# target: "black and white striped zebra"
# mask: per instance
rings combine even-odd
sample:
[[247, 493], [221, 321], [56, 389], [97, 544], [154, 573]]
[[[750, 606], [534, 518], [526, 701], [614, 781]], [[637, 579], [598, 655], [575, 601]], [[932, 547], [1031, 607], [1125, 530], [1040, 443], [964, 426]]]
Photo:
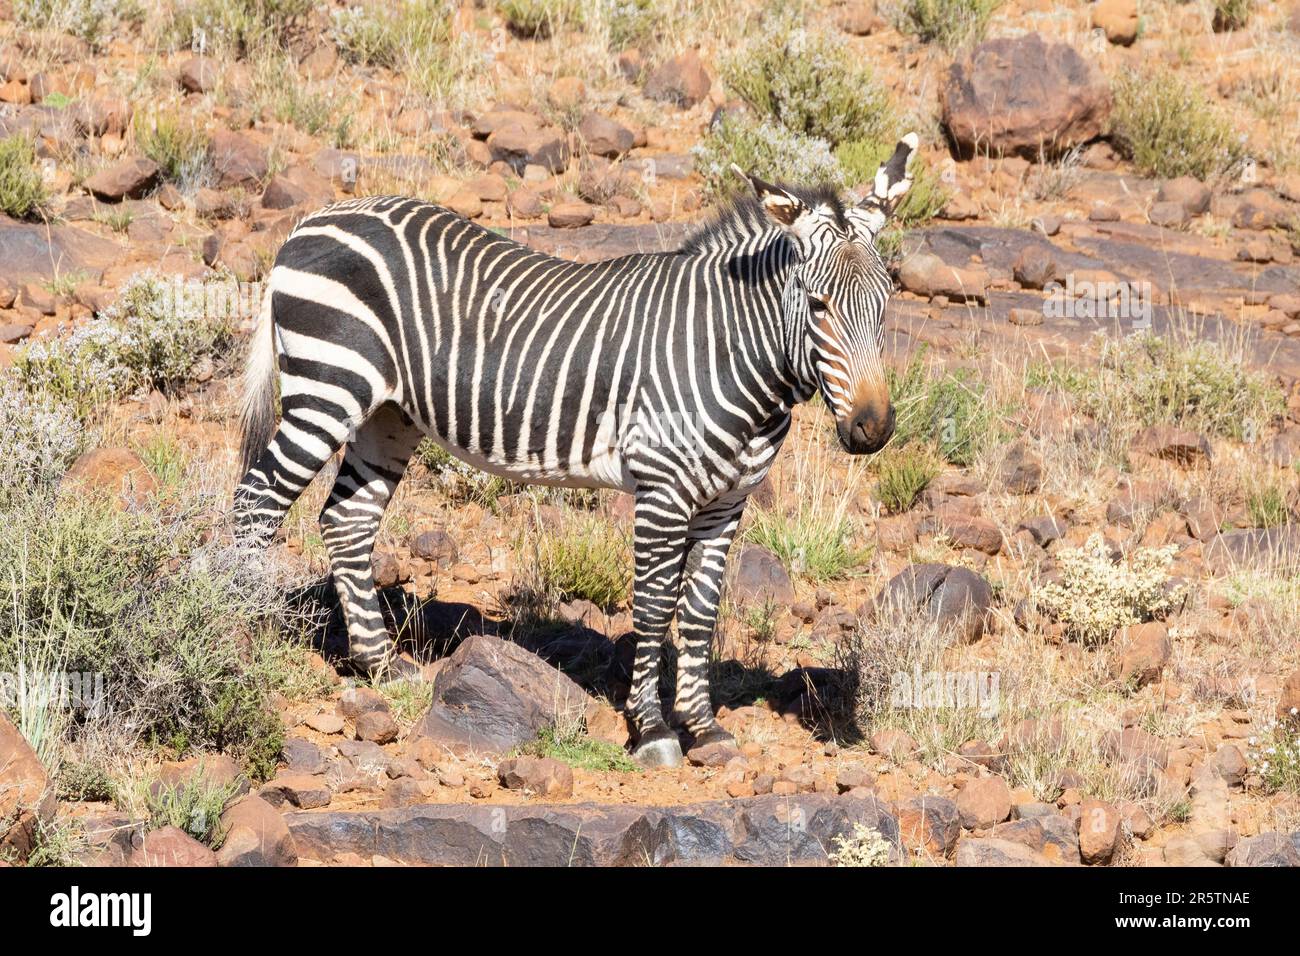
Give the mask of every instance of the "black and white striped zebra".
[[[730, 738], [714, 720], [707, 666], [727, 555], [748, 495], [766, 474], [790, 426], [792, 407], [819, 392], [835, 416], [840, 443], [852, 455], [877, 451], [891, 438], [894, 419], [881, 360], [882, 314], [893, 285], [873, 242], [911, 182], [909, 166], [918, 142], [910, 133], [878, 172], [864, 201], [846, 206], [832, 190], [782, 188], [748, 176], [754, 192], [675, 251], [583, 264], [548, 257], [425, 202], [394, 197], [351, 199], [304, 218], [280, 250], [271, 273], [246, 375], [243, 415], [245, 473], [235, 495], [241, 533], [264, 542], [332, 454], [347, 448], [320, 522], [356, 663], [372, 672], [409, 676], [410, 664], [392, 652], [369, 562], [382, 515], [422, 435], [479, 468], [523, 482], [620, 489], [635, 495], [633, 615], [637, 650], [628, 708], [639, 736], [634, 755], [645, 764], [675, 765], [681, 758], [680, 740], [663, 714], [657, 688], [662, 643], [675, 616], [680, 648], [673, 720], [699, 744]], [[273, 410], [278, 359], [282, 415], [277, 429]]]

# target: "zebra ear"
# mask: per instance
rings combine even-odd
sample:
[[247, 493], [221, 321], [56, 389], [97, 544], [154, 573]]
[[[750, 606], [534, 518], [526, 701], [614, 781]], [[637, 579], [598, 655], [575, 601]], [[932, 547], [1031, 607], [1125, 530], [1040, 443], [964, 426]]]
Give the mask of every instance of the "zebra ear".
[[898, 142], [892, 155], [877, 170], [869, 192], [860, 203], [861, 207], [877, 209], [887, 217], [892, 213], [912, 185], [912, 165], [920, 141], [914, 132], [909, 132]]
[[798, 237], [802, 237], [803, 231], [800, 226], [809, 222], [804, 218], [811, 210], [801, 199], [778, 186], [768, 183], [756, 176], [744, 172], [739, 166], [732, 164], [732, 170], [749, 182], [766, 216], [775, 224]]

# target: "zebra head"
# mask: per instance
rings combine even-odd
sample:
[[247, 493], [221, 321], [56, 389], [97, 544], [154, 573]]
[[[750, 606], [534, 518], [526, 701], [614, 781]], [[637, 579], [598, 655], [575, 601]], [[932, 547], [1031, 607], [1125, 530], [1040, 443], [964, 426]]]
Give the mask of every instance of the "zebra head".
[[803, 364], [811, 368], [816, 387], [835, 416], [840, 444], [852, 455], [879, 451], [893, 435], [895, 420], [882, 360], [884, 308], [894, 285], [875, 247], [875, 240], [912, 184], [910, 165], [919, 143], [915, 133], [909, 133], [899, 142], [890, 158], [878, 168], [866, 197], [848, 207], [831, 193], [792, 192], [748, 175], [764, 214], [792, 240], [797, 259], [782, 300], [788, 328], [802, 329]]

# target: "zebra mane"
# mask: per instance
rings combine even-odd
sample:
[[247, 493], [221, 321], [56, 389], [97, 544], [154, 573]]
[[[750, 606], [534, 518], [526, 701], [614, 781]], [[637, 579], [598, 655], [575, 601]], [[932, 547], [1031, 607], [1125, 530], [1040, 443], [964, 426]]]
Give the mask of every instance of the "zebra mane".
[[[679, 248], [679, 253], [688, 254], [730, 248], [773, 229], [773, 223], [764, 212], [757, 198], [748, 192], [727, 202], [713, 218], [688, 236]], [[839, 228], [848, 229], [844, 205], [834, 187], [827, 185], [800, 187], [781, 184], [780, 188], [793, 195], [810, 207], [821, 205], [827, 207]]]

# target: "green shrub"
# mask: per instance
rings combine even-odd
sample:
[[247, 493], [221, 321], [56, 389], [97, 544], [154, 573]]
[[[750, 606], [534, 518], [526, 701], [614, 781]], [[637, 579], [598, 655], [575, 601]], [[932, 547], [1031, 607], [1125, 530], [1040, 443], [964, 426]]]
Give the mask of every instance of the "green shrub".
[[552, 758], [575, 768], [601, 772], [613, 771], [626, 773], [640, 770], [621, 746], [589, 737], [582, 722], [578, 721], [569, 727], [547, 727], [542, 730], [535, 741], [521, 748], [521, 753], [532, 756]]
[[877, 491], [879, 499], [886, 510], [894, 514], [900, 514], [910, 509], [941, 470], [941, 464], [937, 456], [929, 446], [920, 442], [912, 442], [895, 448], [891, 447], [881, 453]]
[[1290, 512], [1287, 502], [1285, 488], [1276, 483], [1260, 482], [1247, 492], [1246, 505], [1250, 520], [1250, 526], [1256, 528], [1266, 528], [1278, 526], [1288, 523], [1290, 519]]
[[[271, 700], [276, 693], [310, 693], [320, 689], [301, 644], [282, 643], [281, 632], [295, 633], [300, 624], [285, 607], [283, 576], [251, 560], [243, 549], [210, 541], [211, 529], [199, 515], [216, 511], [211, 502], [199, 502], [173, 513], [150, 507], [126, 511], [97, 496], [32, 494], [11, 500], [1, 514], [7, 533], [0, 540], [0, 616], [0, 672], [55, 670], [102, 675], [103, 699], [74, 713], [58, 733], [72, 742], [87, 732], [111, 729], [123, 749], [155, 742], [181, 750], [215, 748], [240, 756], [255, 777], [272, 773], [284, 732]], [[39, 663], [58, 660], [58, 668]]]
[[623, 604], [629, 596], [632, 576], [630, 539], [614, 526], [593, 515], [575, 515], [565, 518], [558, 527], [544, 529], [537, 541], [537, 569], [542, 589], [566, 600], [585, 599], [605, 609]]
[[133, 125], [136, 144], [140, 152], [157, 163], [166, 179], [187, 189], [207, 185], [211, 172], [210, 141], [206, 132], [190, 120], [168, 112], [137, 112]]
[[839, 37], [803, 28], [795, 18], [776, 18], [755, 38], [722, 63], [722, 75], [727, 85], [761, 117], [777, 121], [792, 132], [827, 141], [832, 147], [851, 141], [891, 142], [896, 120], [888, 92]]
[[84, 430], [74, 410], [39, 391], [29, 391], [9, 381], [0, 381], [0, 435], [4, 436], [4, 452], [0, 457], [0, 508], [14, 495], [51, 486], [61, 477], [83, 449], [85, 439]]
[[793, 574], [817, 582], [849, 577], [866, 557], [864, 553], [851, 546], [852, 527], [841, 501], [831, 503], [801, 495], [794, 510], [756, 508], [752, 510], [753, 521], [746, 533], [746, 538], [772, 551]]
[[80, 326], [68, 337], [29, 344], [20, 352], [13, 366], [17, 378], [29, 392], [43, 394], [75, 410], [81, 418], [89, 417], [100, 404], [140, 388], [172, 389], [181, 383], [200, 359], [217, 357], [230, 346], [233, 334], [233, 316], [209, 316], [187, 296], [173, 295], [165, 279], [152, 272], [141, 272], [127, 281], [115, 303], [95, 320]]
[[937, 43], [944, 49], [951, 52], [968, 43], [979, 42], [984, 36], [991, 16], [1001, 4], [1001, 0], [907, 0], [901, 11], [900, 31], [915, 35], [923, 41]]
[[924, 362], [922, 354], [918, 354], [901, 374], [892, 369], [886, 371], [896, 416], [895, 444], [902, 447], [913, 441], [929, 442], [945, 460], [959, 466], [970, 465], [980, 451], [1001, 435], [1002, 429], [998, 411], [992, 406], [985, 387], [970, 369], [962, 368], [933, 375]]
[[313, 0], [192, 0], [173, 8], [165, 33], [173, 48], [186, 47], [211, 53], [228, 52], [238, 56], [246, 55], [255, 48], [268, 44], [282, 46], [304, 27], [314, 5]]
[[1114, 82], [1115, 105], [1112, 116], [1113, 138], [1119, 149], [1147, 176], [1170, 178], [1187, 175], [1204, 180], [1225, 174], [1242, 158], [1242, 148], [1230, 120], [1194, 83], [1169, 68], [1129, 70]]
[[506, 478], [483, 471], [456, 458], [428, 437], [422, 439], [413, 456], [412, 461], [426, 468], [428, 482], [454, 502], [472, 502], [493, 512], [499, 511], [501, 497], [515, 493], [520, 490], [518, 485]]
[[26, 27], [55, 30], [67, 33], [85, 41], [92, 47], [99, 48], [103, 45], [116, 17], [115, 3], [111, 0], [18, 0], [14, 5], [14, 14], [17, 22]]
[[668, 27], [669, 9], [658, 0], [605, 0], [604, 11], [611, 47], [617, 51], [632, 47], [647, 48], [652, 46], [661, 38]]
[[1248, 756], [1251, 770], [1262, 778], [1265, 793], [1300, 794], [1300, 731], [1296, 728], [1300, 717], [1293, 710], [1285, 722], [1269, 719], [1260, 731], [1252, 738]]
[[394, 69], [411, 59], [436, 55], [436, 47], [450, 40], [452, 8], [445, 3], [422, 0], [407, 0], [394, 5], [379, 3], [351, 6], [333, 11], [331, 33], [342, 54], [351, 62]]
[[15, 219], [24, 219], [38, 216], [49, 198], [40, 169], [37, 165], [34, 141], [23, 135], [12, 135], [0, 140], [0, 211]]
[[200, 842], [218, 850], [226, 838], [220, 816], [238, 792], [237, 783], [217, 784], [205, 779], [200, 770], [191, 781], [173, 786], [156, 781], [144, 791], [143, 802], [148, 815], [151, 829], [172, 826], [182, 830]]
[[824, 185], [843, 186], [843, 172], [826, 141], [788, 130], [778, 123], [768, 120], [758, 121], [749, 116], [726, 114], [693, 149], [697, 169], [704, 178], [707, 191], [716, 198], [739, 195], [748, 189], [748, 185], [729, 168], [733, 162], [748, 173], [770, 181], [809, 186]]
[[570, 25], [580, 26], [583, 20], [581, 4], [577, 0], [499, 0], [496, 7], [513, 32], [522, 37], [542, 39], [553, 35]]

